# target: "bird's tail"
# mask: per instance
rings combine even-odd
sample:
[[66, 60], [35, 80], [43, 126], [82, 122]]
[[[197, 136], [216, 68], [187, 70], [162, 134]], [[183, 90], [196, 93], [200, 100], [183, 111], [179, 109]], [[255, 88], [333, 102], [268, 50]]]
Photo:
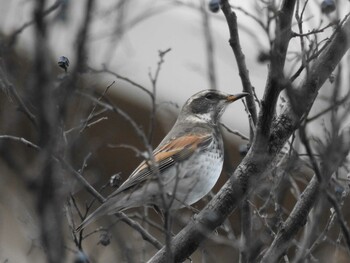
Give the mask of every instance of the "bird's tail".
[[88, 225], [96, 220], [101, 216], [103, 215], [102, 210], [99, 208], [102, 208], [102, 206], [100, 207], [86, 218], [85, 219], [76, 229], [75, 232], [79, 232], [85, 228]]
[[79, 232], [85, 228], [88, 225], [96, 220], [100, 217], [107, 214], [111, 215], [124, 210], [127, 206], [126, 206], [121, 202], [116, 201], [112, 199], [108, 199], [98, 208], [92, 213], [76, 228], [75, 232]]

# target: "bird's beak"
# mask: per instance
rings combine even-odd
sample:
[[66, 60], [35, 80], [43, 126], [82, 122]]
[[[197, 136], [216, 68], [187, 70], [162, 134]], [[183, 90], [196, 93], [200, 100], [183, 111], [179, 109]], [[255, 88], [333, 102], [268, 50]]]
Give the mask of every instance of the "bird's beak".
[[235, 95], [231, 95], [227, 96], [227, 102], [231, 103], [237, 100], [249, 95], [249, 93], [243, 92], [244, 93], [240, 93]]

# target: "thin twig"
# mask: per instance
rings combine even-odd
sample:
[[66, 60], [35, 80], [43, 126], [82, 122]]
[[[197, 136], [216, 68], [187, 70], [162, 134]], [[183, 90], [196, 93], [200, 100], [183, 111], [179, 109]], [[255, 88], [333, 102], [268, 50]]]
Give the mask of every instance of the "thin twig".
[[[147, 148], [150, 148], [149, 143], [148, 145], [148, 140], [145, 134], [142, 130], [137, 124], [126, 112], [122, 110], [118, 107], [109, 103], [101, 101], [98, 99], [89, 94], [78, 91], [76, 91], [77, 94], [87, 98], [91, 100], [93, 102], [101, 106], [110, 111], [114, 112], [118, 114], [131, 124], [131, 125], [134, 129], [141, 140]], [[149, 149], [150, 153], [153, 152]]]
[[333, 195], [328, 191], [327, 192], [327, 199], [329, 202], [333, 207], [337, 216], [337, 219], [343, 234], [345, 241], [347, 245], [348, 250], [350, 253], [350, 230], [345, 219], [337, 201]]
[[103, 120], [108, 120], [108, 117], [102, 117], [94, 121], [87, 124], [86, 127], [86, 128], [90, 128], [95, 125], [99, 123], [100, 122], [105, 121]]
[[0, 135], [0, 139], [6, 139], [15, 141], [23, 143], [27, 146], [35, 149], [36, 150], [40, 150], [40, 147], [37, 145], [21, 137], [19, 137], [8, 135]]
[[257, 17], [252, 14], [241, 7], [237, 6], [231, 5], [231, 8], [235, 10], [237, 10], [241, 12], [248, 17], [249, 17], [255, 21], [266, 33], [267, 31], [268, 30], [266, 25], [264, 24], [262, 20], [261, 20]]
[[[243, 87], [243, 91], [248, 92], [251, 96], [246, 96], [247, 105], [250, 113], [252, 117], [253, 124], [256, 125], [257, 121], [257, 113], [256, 106], [254, 100], [252, 85], [250, 80], [249, 73], [245, 60], [245, 56], [242, 51], [242, 48], [240, 42], [238, 30], [237, 19], [236, 15], [233, 11], [230, 5], [227, 0], [221, 1], [222, 9], [228, 24], [230, 34], [230, 38], [229, 42], [232, 49], [234, 53], [239, 71], [239, 73]], [[252, 135], [251, 138], [252, 140]]]
[[309, 158], [310, 158], [311, 164], [316, 176], [321, 184], [322, 184], [323, 178], [322, 179], [322, 174], [316, 160], [311, 148], [309, 141], [307, 137], [305, 129], [306, 129], [305, 126], [303, 126], [299, 128], [299, 132], [301, 140], [304, 145]]
[[328, 28], [334, 26], [334, 23], [329, 23], [329, 24], [320, 29], [314, 29], [309, 32], [305, 33], [300, 33], [292, 32], [292, 37], [305, 37], [310, 35], [319, 34], [317, 33], [322, 33]]
[[152, 101], [152, 107], [150, 115], [150, 123], [149, 128], [148, 139], [149, 143], [152, 143], [153, 136], [155, 128], [155, 117], [157, 108], [156, 101], [156, 89], [159, 75], [162, 65], [164, 62], [164, 57], [167, 53], [171, 51], [171, 48], [169, 48], [163, 51], [159, 50], [159, 61], [158, 61], [156, 70], [153, 76], [152, 75], [150, 71], [149, 73], [149, 77], [151, 81], [152, 87], [152, 94], [153, 96], [151, 97]]
[[103, 64], [102, 67], [104, 68], [97, 70], [99, 69], [96, 69], [89, 67], [89, 69], [91, 72], [100, 74], [101, 73], [107, 73], [112, 75], [118, 79], [120, 79], [138, 88], [143, 91], [148, 95], [149, 95], [152, 100], [153, 98], [153, 93], [148, 90], [143, 86], [141, 84], [137, 83], [134, 81], [117, 73], [114, 72], [107, 68], [107, 66]]
[[[80, 131], [81, 134], [88, 125], [88, 121], [91, 117], [92, 117], [95, 112], [97, 105], [98, 104], [95, 104], [92, 109], [87, 119], [86, 120], [86, 121]], [[104, 91], [98, 99], [100, 101], [106, 94], [110, 88], [111, 87], [115, 84], [115, 81], [114, 81], [109, 85], [108, 85]], [[92, 123], [89, 124], [91, 126]]]
[[[94, 118], [108, 111], [108, 110], [104, 108], [99, 111], [96, 112], [87, 118], [82, 120], [80, 120], [80, 124], [77, 126], [71, 128], [63, 132], [65, 136], [70, 133], [76, 130], [80, 130], [87, 122], [89, 126], [89, 121], [90, 121]], [[103, 118], [105, 117], [100, 117]]]
[[334, 109], [345, 103], [348, 100], [350, 92], [348, 95], [337, 101], [336, 101], [330, 105], [330, 106], [323, 110], [313, 116], [306, 119], [306, 123], [311, 122], [317, 119], [321, 116]]
[[320, 243], [326, 239], [327, 234], [330, 230], [333, 225], [334, 225], [336, 214], [335, 212], [332, 212], [321, 234], [319, 234], [317, 238], [308, 250], [309, 251], [305, 254], [305, 258], [307, 257], [309, 253], [311, 254], [315, 248], [320, 245]]
[[144, 158], [144, 159], [148, 159], [146, 153], [141, 151], [137, 148], [131, 145], [121, 144], [116, 145], [112, 144], [108, 144], [108, 147], [113, 148], [122, 148], [131, 150], [137, 155], [135, 156], [140, 156]]
[[243, 140], [249, 141], [249, 138], [237, 130], [233, 130], [229, 128], [229, 127], [222, 123], [219, 124], [228, 131], [228, 132], [233, 134], [239, 137]]

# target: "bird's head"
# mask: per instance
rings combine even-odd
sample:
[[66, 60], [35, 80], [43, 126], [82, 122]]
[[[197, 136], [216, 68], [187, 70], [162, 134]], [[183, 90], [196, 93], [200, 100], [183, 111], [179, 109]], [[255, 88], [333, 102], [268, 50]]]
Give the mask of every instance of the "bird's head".
[[182, 118], [188, 119], [190, 118], [194, 118], [201, 121], [215, 124], [218, 122], [226, 107], [226, 106], [235, 101], [248, 95], [248, 93], [240, 93], [235, 95], [231, 95], [215, 90], [205, 90], [195, 94], [187, 100], [183, 107], [181, 112]]

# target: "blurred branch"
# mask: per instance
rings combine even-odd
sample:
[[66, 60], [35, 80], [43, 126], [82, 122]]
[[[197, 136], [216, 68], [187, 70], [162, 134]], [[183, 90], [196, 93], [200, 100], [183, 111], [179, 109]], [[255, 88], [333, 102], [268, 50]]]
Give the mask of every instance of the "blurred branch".
[[307, 220], [307, 217], [317, 198], [320, 192], [325, 190], [327, 186], [327, 182], [330, 180], [331, 176], [344, 160], [344, 158], [348, 155], [350, 148], [350, 129], [348, 128], [343, 130], [343, 132], [333, 139], [325, 150], [325, 154], [330, 152], [335, 153], [323, 163], [321, 170], [323, 179], [320, 183], [318, 176], [314, 176], [305, 189], [287, 219], [282, 226], [271, 245], [265, 253], [261, 262], [276, 262], [277, 260], [285, 251], [290, 245], [291, 241], [298, 232], [305, 224]]
[[314, 172], [320, 184], [324, 183], [323, 182], [322, 174], [320, 169], [315, 158], [315, 156], [312, 151], [308, 138], [306, 134], [306, 129], [305, 125], [302, 125], [299, 129], [300, 138], [305, 148], [307, 154], [309, 158]]
[[240, 212], [241, 232], [240, 249], [240, 253], [239, 262], [242, 263], [248, 263], [249, 261], [249, 254], [250, 247], [252, 244], [252, 219], [251, 215], [250, 203], [248, 197], [245, 197], [240, 204], [239, 209], [240, 207]]
[[52, 157], [62, 149], [60, 128], [60, 124], [57, 110], [56, 97], [53, 96], [53, 86], [52, 69], [48, 57], [50, 57], [50, 47], [48, 41], [48, 34], [49, 30], [48, 25], [45, 20], [45, 0], [38, 0], [35, 3], [32, 15], [34, 20], [34, 66], [32, 71], [33, 77], [32, 87], [33, 97], [33, 103], [36, 107], [38, 144], [41, 150], [35, 159], [37, 163], [35, 180], [38, 186], [35, 190], [34, 194], [36, 197], [36, 211], [38, 216], [40, 229], [40, 239], [45, 251], [47, 262], [54, 263], [62, 262], [65, 257], [65, 252], [63, 228], [63, 214], [61, 213], [63, 205], [62, 193], [59, 192], [60, 172], [57, 162], [53, 161]]
[[6, 76], [3, 61], [0, 61], [0, 89], [3, 90], [6, 95], [10, 95], [11, 97], [15, 99], [16, 103], [18, 104], [19, 110], [23, 112], [34, 125], [36, 125], [36, 119], [33, 113], [29, 110], [18, 93], [16, 89]]
[[76, 55], [75, 59], [76, 63], [72, 73], [73, 77], [73, 80], [76, 79], [75, 75], [79, 72], [84, 71], [86, 66], [86, 61], [87, 57], [86, 50], [88, 34], [92, 21], [92, 13], [94, 10], [95, 0], [87, 0], [86, 3], [84, 15], [84, 18], [77, 37], [76, 42], [77, 47], [76, 48]]
[[4, 140], [11, 140], [23, 143], [24, 144], [27, 146], [32, 148], [36, 150], [40, 150], [40, 147], [37, 145], [21, 137], [18, 137], [10, 135], [0, 135], [0, 141], [1, 139]]
[[72, 95], [77, 88], [77, 84], [80, 74], [86, 71], [87, 69], [88, 56], [87, 49], [89, 43], [88, 40], [89, 32], [93, 19], [92, 13], [94, 12], [95, 0], [88, 0], [84, 2], [83, 19], [78, 31], [75, 41], [74, 59], [75, 63], [69, 75], [67, 75], [66, 80], [61, 83], [60, 90], [59, 102], [60, 108], [59, 114], [61, 119], [64, 119], [66, 116], [67, 104], [71, 101]]
[[[109, 45], [106, 49], [105, 54], [103, 55], [105, 63], [109, 65], [114, 56], [116, 48], [120, 45], [121, 41], [126, 33], [147, 20], [166, 12], [174, 9], [174, 5], [173, 1], [163, 1], [156, 4], [145, 5], [140, 13], [134, 13], [137, 9], [132, 1], [124, 0], [117, 0], [115, 6], [110, 7], [109, 5], [105, 8], [109, 10], [102, 10], [103, 18], [105, 18], [111, 14], [115, 16], [114, 26], [111, 32], [105, 33], [104, 32], [99, 35], [93, 38], [96, 39], [110, 38]], [[132, 15], [128, 14], [132, 12]]]
[[324, 228], [321, 234], [319, 234], [317, 238], [313, 244], [311, 246], [307, 252], [305, 256], [306, 257], [314, 251], [321, 243], [321, 242], [325, 240], [328, 233], [333, 225], [334, 225], [336, 214], [334, 211], [332, 211], [330, 216], [325, 227]]
[[317, 119], [321, 116], [337, 108], [342, 105], [348, 100], [350, 96], [350, 92], [348, 92], [348, 94], [339, 100], [333, 103], [328, 107], [318, 113], [313, 116], [307, 118], [306, 120], [307, 124], [309, 122], [311, 122]]
[[232, 10], [233, 9], [241, 12], [248, 17], [249, 17], [255, 21], [266, 33], [268, 30], [268, 29], [264, 24], [262, 20], [252, 14], [241, 7], [237, 6], [231, 5]]
[[[59, 161], [63, 168], [73, 174], [78, 181], [83, 185], [85, 189], [101, 203], [105, 202], [106, 199], [93, 187], [91, 185], [86, 179], [69, 164], [62, 158], [58, 156], [52, 158]], [[127, 216], [124, 213], [120, 212], [114, 215], [128, 225], [140, 233], [144, 240], [148, 241], [151, 244], [158, 249], [162, 248], [162, 244], [138, 223]], [[42, 150], [39, 146], [23, 138], [18, 137], [9, 135], [0, 135], [0, 140], [11, 140], [22, 143], [27, 146], [32, 148], [36, 150]]]
[[[122, 219], [120, 220], [127, 224], [141, 234], [142, 238], [150, 243], [155, 247], [159, 249], [162, 247], [162, 244], [147, 231], [138, 223], [135, 221], [131, 219], [123, 213], [119, 212], [115, 214], [116, 217]], [[84, 177], [67, 163], [64, 159], [60, 158], [59, 157], [60, 162], [66, 170], [67, 170], [73, 174], [76, 178], [86, 189], [89, 193], [93, 196], [101, 203], [105, 202], [106, 200], [98, 191], [94, 189]]]
[[339, 206], [338, 202], [334, 196], [328, 191], [327, 194], [327, 199], [329, 202], [333, 207], [337, 216], [337, 220], [339, 224], [343, 234], [347, 247], [349, 254], [350, 252], [350, 230], [344, 217], [340, 207]]
[[[26, 28], [35, 24], [35, 19], [33, 19], [25, 23], [13, 32], [12, 33], [9, 38], [8, 45], [10, 47], [16, 43], [17, 38]], [[60, 7], [62, 3], [62, 0], [56, 0], [51, 6], [42, 12], [42, 16], [46, 16], [48, 15]]]
[[203, 34], [204, 32], [205, 45], [207, 60], [207, 73], [209, 81], [209, 88], [212, 89], [217, 89], [216, 73], [215, 70], [216, 69], [215, 64], [215, 53], [213, 37], [212, 30], [210, 24], [210, 17], [206, 9], [207, 5], [207, 0], [201, 0], [200, 5], [199, 12], [200, 10], [202, 18]]

